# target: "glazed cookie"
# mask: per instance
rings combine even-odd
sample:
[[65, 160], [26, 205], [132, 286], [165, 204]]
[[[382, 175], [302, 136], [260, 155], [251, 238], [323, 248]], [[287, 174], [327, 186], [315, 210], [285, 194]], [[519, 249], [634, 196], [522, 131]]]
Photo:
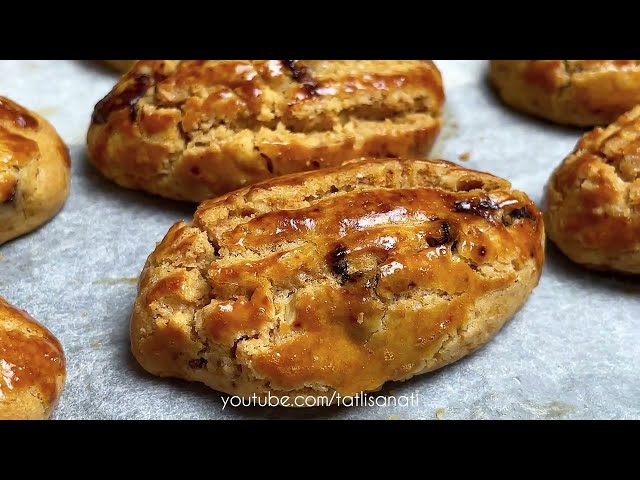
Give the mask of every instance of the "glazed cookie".
[[115, 70], [124, 73], [128, 71], [132, 66], [135, 61], [133, 60], [101, 60], [106, 64]]
[[0, 420], [12, 419], [19, 420], [39, 420], [48, 418], [60, 397], [66, 379], [65, 359], [62, 347], [58, 341], [47, 329], [32, 318], [25, 312], [10, 305], [0, 296]]
[[606, 125], [640, 102], [640, 60], [492, 60], [490, 74], [493, 83], [505, 103], [519, 110], [562, 124], [581, 126]]
[[540, 212], [524, 193], [512, 190], [508, 181], [441, 161], [365, 159], [334, 168], [279, 177], [201, 204], [191, 223], [176, 223], [149, 258], [142, 273], [131, 323], [132, 351], [142, 366], [155, 375], [199, 381], [219, 391], [246, 397], [256, 394], [316, 399], [339, 392], [343, 397], [380, 389], [386, 381], [401, 380], [445, 366], [481, 347], [517, 312], [537, 284], [543, 264], [543, 223]]
[[547, 186], [545, 215], [549, 238], [573, 261], [593, 268], [640, 274], [640, 107], [636, 107], [605, 128], [597, 128], [583, 136], [573, 151], [554, 172]]
[[200, 201], [274, 176], [338, 165], [347, 160], [366, 155], [389, 157], [427, 153], [440, 129], [444, 96], [440, 73], [432, 62], [419, 60], [405, 61], [272, 60], [198, 61], [157, 60], [137, 62], [95, 109], [88, 135], [89, 158], [104, 175], [125, 187], [143, 190], [173, 199]]
[[29, 111], [6, 98], [0, 96], [0, 244], [33, 230], [52, 218], [62, 207], [68, 195], [70, 178], [70, 162], [68, 152], [66, 147], [52, 126], [43, 118], [34, 112]]

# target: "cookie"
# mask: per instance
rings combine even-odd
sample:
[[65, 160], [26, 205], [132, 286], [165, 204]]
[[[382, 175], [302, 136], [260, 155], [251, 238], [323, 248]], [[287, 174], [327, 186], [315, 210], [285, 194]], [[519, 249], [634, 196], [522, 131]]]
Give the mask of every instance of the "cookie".
[[554, 172], [547, 186], [545, 204], [545, 218], [549, 237], [572, 261], [597, 269], [640, 274], [640, 107], [636, 107], [605, 128], [596, 128], [583, 136], [571, 153]]
[[115, 70], [119, 72], [124, 73], [128, 71], [132, 66], [135, 60], [101, 60], [106, 64]]
[[261, 183], [201, 204], [191, 223], [177, 222], [149, 257], [140, 280], [131, 323], [132, 350], [139, 363], [152, 374], [201, 382], [219, 391], [245, 397], [253, 395], [299, 397], [304, 406], [334, 398], [380, 389], [385, 382], [404, 379], [445, 366], [481, 347], [518, 311], [538, 282], [543, 264], [544, 229], [540, 212], [524, 193], [512, 190], [508, 181], [442, 161], [365, 159], [329, 169], [289, 175]]
[[584, 126], [606, 125], [612, 122], [620, 115], [640, 103], [640, 60], [492, 60], [490, 74], [491, 80], [501, 98], [509, 105], [524, 112], [538, 116], [557, 123]]
[[39, 115], [26, 109], [6, 98], [0, 96], [0, 244], [33, 230], [51, 219], [62, 207], [68, 195], [70, 179], [70, 162], [67, 148], [51, 125]]
[[25, 312], [12, 306], [0, 297], [0, 420], [12, 419], [17, 420], [36, 420], [47, 419], [56, 405], [64, 386], [66, 376], [64, 352], [59, 342], [52, 333]]
[[173, 199], [200, 201], [274, 176], [338, 165], [347, 160], [366, 155], [389, 157], [427, 153], [440, 129], [444, 95], [440, 73], [431, 61], [412, 60], [408, 61], [268, 60], [200, 61], [139, 61], [95, 108], [88, 134], [88, 148], [91, 161], [104, 175], [124, 187], [142, 190]]

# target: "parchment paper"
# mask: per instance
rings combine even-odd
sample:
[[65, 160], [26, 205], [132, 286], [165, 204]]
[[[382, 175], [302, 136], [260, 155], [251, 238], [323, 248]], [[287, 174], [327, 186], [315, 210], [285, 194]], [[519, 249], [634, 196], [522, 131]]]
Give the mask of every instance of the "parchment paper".
[[[84, 138], [92, 109], [116, 82], [118, 75], [90, 61], [0, 61], [0, 93], [40, 112], [51, 121], [70, 147], [73, 165], [73, 189], [64, 211], [46, 226], [0, 248], [0, 294], [41, 321], [55, 333], [65, 347], [68, 363], [68, 378], [65, 392], [52, 419], [216, 419], [229, 418], [514, 419], [640, 418], [640, 281], [593, 273], [572, 264], [550, 245], [542, 281], [522, 310], [484, 349], [453, 365], [403, 383], [389, 384], [381, 393], [398, 398], [414, 394], [413, 405], [354, 406], [293, 410], [281, 408], [223, 408], [222, 395], [201, 385], [152, 377], [141, 370], [129, 352], [128, 325], [138, 276], [147, 256], [175, 221], [190, 218], [195, 205], [172, 202], [120, 188], [105, 180], [87, 163]], [[577, 129], [559, 127], [515, 113], [499, 103], [486, 83], [486, 61], [437, 61], [445, 80], [447, 96], [446, 124], [435, 151], [435, 155], [505, 177], [539, 204], [543, 187], [553, 169], [571, 149], [582, 132]], [[467, 161], [458, 158], [468, 152]]]

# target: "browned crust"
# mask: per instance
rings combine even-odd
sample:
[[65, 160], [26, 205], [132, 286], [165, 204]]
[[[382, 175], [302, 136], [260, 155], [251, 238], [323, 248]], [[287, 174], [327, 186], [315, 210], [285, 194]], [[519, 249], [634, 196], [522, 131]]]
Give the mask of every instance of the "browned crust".
[[315, 396], [337, 391], [344, 396], [379, 389], [386, 381], [399, 380], [446, 365], [482, 346], [521, 306], [538, 281], [542, 269], [544, 230], [540, 212], [524, 193], [511, 190], [509, 183], [492, 175], [468, 170], [447, 162], [412, 160], [362, 160], [341, 167], [277, 178], [201, 204], [191, 223], [176, 223], [149, 258], [141, 277], [131, 325], [132, 351], [142, 366], [153, 374], [201, 381], [216, 389], [235, 395], [289, 394]]
[[0, 297], [0, 419], [31, 419], [35, 420], [48, 418], [60, 397], [66, 377], [64, 352], [58, 340], [43, 326], [23, 311], [12, 306]]
[[595, 268], [640, 274], [640, 106], [622, 116], [606, 128], [597, 128], [584, 135], [571, 153], [554, 172], [547, 186], [546, 199], [546, 217], [549, 236], [567, 256], [579, 263]]
[[444, 95], [440, 73], [431, 61], [244, 60], [228, 61], [201, 60], [195, 61], [156, 60], [139, 62], [122, 78], [109, 95], [96, 105], [88, 135], [89, 156], [93, 164], [104, 174], [120, 185], [182, 200], [200, 201], [274, 176], [338, 165], [351, 158], [368, 155], [384, 157], [427, 153], [439, 132]]
[[640, 102], [640, 60], [492, 60], [491, 65], [491, 79], [499, 94], [506, 103], [519, 110], [559, 123], [580, 126], [606, 125]]
[[0, 96], [0, 244], [33, 230], [52, 218], [62, 207], [68, 195], [70, 180], [70, 161], [67, 148], [51, 125], [35, 112], [30, 111], [6, 98]]

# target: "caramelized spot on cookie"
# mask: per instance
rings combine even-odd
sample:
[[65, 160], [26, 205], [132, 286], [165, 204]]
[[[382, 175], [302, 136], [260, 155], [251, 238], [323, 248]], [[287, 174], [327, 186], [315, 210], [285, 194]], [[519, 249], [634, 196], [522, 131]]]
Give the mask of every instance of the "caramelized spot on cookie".
[[16, 178], [10, 175], [8, 176], [0, 174], [0, 204], [6, 204], [14, 202], [17, 190], [17, 182]]
[[451, 229], [451, 225], [447, 222], [443, 222], [440, 226], [439, 236], [435, 237], [428, 237], [427, 242], [430, 247], [435, 247], [447, 244], [453, 240]]
[[15, 198], [17, 191], [16, 185], [14, 185], [14, 186], [6, 197], [3, 203], [13, 203], [15, 200]]
[[16, 127], [34, 130], [38, 128], [39, 124], [36, 118], [31, 115], [28, 110], [13, 102], [5, 97], [0, 96], [0, 120], [7, 120], [13, 123]]
[[269, 173], [273, 174], [274, 172], [274, 166], [273, 162], [270, 157], [262, 153], [260, 155], [265, 161], [266, 167], [269, 172]]
[[492, 218], [492, 213], [499, 210], [499, 206], [494, 201], [494, 200], [488, 197], [482, 198], [475, 198], [468, 200], [456, 201], [454, 207], [454, 211], [460, 213], [466, 213], [488, 219]]
[[503, 223], [508, 226], [513, 224], [515, 220], [524, 219], [528, 219], [534, 222], [537, 221], [535, 217], [525, 206], [515, 209], [514, 209], [507, 213], [503, 217]]
[[509, 214], [512, 218], [518, 219], [525, 218], [536, 219], [531, 214], [527, 208], [523, 206], [523, 207], [516, 209], [512, 210]]
[[329, 265], [332, 271], [338, 278], [338, 284], [343, 285], [350, 281], [351, 277], [348, 272], [348, 264], [346, 259], [347, 251], [346, 246], [339, 244], [330, 252], [328, 260]]
[[112, 112], [129, 107], [131, 120], [135, 120], [137, 113], [137, 103], [145, 94], [153, 82], [152, 78], [148, 75], [144, 74], [139, 74], [130, 79], [123, 91], [114, 90], [97, 104], [92, 115], [92, 121], [99, 124], [105, 123]]
[[207, 359], [203, 358], [199, 358], [197, 359], [193, 359], [188, 362], [189, 366], [190, 367], [194, 369], [201, 369], [206, 367], [208, 362]]
[[304, 91], [301, 96], [304, 97], [305, 95], [310, 97], [318, 95], [319, 84], [312, 76], [308, 68], [301, 63], [300, 60], [283, 60], [283, 65], [291, 71], [294, 80], [302, 84]]

